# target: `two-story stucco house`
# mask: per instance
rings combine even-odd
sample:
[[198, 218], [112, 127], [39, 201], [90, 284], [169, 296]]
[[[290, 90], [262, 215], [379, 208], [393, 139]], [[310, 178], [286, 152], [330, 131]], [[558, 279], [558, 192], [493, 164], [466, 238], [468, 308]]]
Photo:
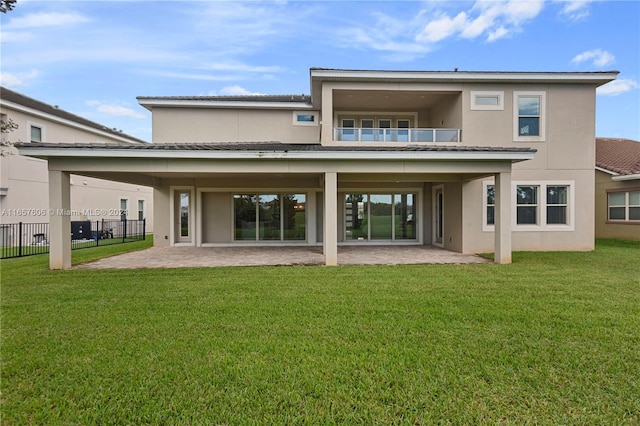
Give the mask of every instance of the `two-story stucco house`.
[[[60, 144], [92, 143], [119, 146], [140, 145], [146, 142], [118, 130], [109, 128], [60, 108], [3, 87], [0, 90], [0, 119], [4, 123], [14, 122], [17, 127], [1, 136], [9, 142]], [[47, 161], [18, 154], [17, 149], [7, 146], [0, 160], [0, 224], [23, 223], [46, 223], [50, 220], [48, 173]], [[85, 220], [118, 219], [124, 215], [128, 219], [146, 219], [147, 231], [152, 231], [153, 192], [150, 187], [99, 179], [86, 174], [70, 176], [71, 194], [70, 209], [73, 213], [72, 220]]]
[[[495, 262], [510, 263], [512, 250], [592, 250], [594, 243], [595, 88], [615, 79], [618, 72], [463, 72], [367, 71], [312, 68], [310, 96], [185, 97], [138, 97], [139, 103], [153, 113], [153, 143], [141, 146], [66, 146], [24, 145], [19, 149], [26, 155], [49, 159], [53, 207], [67, 204], [69, 172], [153, 186], [154, 192], [155, 243], [160, 246], [191, 245], [322, 245], [327, 265], [336, 265], [339, 245], [433, 245], [464, 253], [495, 252]], [[71, 261], [63, 240], [51, 254], [52, 268], [68, 267]], [[64, 234], [67, 218], [59, 218], [58, 227]]]

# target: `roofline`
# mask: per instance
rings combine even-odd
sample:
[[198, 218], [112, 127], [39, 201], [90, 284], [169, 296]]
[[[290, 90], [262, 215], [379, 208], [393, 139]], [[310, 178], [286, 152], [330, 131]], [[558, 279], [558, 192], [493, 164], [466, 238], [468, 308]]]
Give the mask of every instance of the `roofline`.
[[614, 181], [623, 181], [636, 180], [640, 180], [640, 172], [635, 174], [621, 175], [613, 176], [612, 179]]
[[15, 110], [54, 122], [102, 136], [107, 137], [112, 140], [117, 140], [121, 142], [125, 142], [131, 144], [138, 144], [147, 143], [147, 142], [130, 136], [125, 134], [120, 135], [105, 131], [79, 123], [75, 121], [63, 118], [35, 109], [13, 102], [4, 99], [0, 99], [0, 106]]
[[530, 82], [539, 83], [543, 82], [572, 83], [591, 83], [599, 86], [616, 79], [620, 71], [578, 72], [509, 72], [465, 71], [392, 71], [370, 70], [355, 70], [311, 68], [310, 73], [311, 78], [347, 80], [383, 80], [387, 79], [395, 81], [401, 80], [412, 81], [432, 81], [467, 82], [471, 81], [486, 82]]
[[235, 108], [248, 109], [252, 108], [284, 110], [303, 110], [314, 109], [311, 104], [303, 102], [280, 102], [248, 101], [219, 100], [203, 99], [166, 99], [151, 97], [137, 97], [138, 103], [145, 108], [151, 111], [153, 107], [173, 107], [182, 108], [186, 107], [197, 108]]
[[240, 160], [263, 160], [267, 159], [288, 160], [404, 160], [408, 161], [433, 160], [460, 160], [509, 161], [516, 162], [534, 159], [535, 150], [514, 152], [510, 151], [345, 151], [274, 151], [270, 150], [260, 151], [248, 151], [222, 150], [204, 151], [165, 149], [160, 150], [138, 149], [120, 149], [116, 147], [108, 149], [97, 147], [83, 148], [29, 146], [25, 144], [18, 146], [20, 155], [42, 158], [125, 158], [168, 159], [217, 159]]
[[617, 173], [602, 167], [597, 166], [594, 168], [598, 171], [609, 174], [610, 175], [615, 176], [620, 175]]

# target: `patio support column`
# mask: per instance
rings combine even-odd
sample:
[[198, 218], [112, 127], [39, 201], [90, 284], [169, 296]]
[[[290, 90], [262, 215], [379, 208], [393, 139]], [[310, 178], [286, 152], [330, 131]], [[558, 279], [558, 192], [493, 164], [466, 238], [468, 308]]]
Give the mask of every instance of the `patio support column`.
[[71, 267], [71, 235], [70, 188], [70, 174], [67, 172], [49, 170], [49, 204], [50, 208], [49, 215], [49, 257], [50, 269], [67, 269]]
[[495, 255], [494, 262], [502, 264], [508, 264], [512, 262], [511, 219], [511, 172], [495, 173]]
[[337, 266], [337, 228], [338, 224], [337, 215], [337, 172], [326, 172], [324, 178], [324, 203], [323, 226], [323, 251], [325, 259], [325, 265], [330, 266]]

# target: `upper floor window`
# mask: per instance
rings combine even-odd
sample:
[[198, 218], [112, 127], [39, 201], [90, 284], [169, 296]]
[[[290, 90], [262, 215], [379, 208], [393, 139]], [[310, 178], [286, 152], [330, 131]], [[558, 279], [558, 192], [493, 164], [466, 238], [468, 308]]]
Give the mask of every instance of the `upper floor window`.
[[318, 113], [314, 111], [310, 112], [304, 111], [306, 112], [294, 111], [293, 114], [293, 126], [318, 126]]
[[471, 91], [471, 110], [504, 110], [504, 92], [500, 91]]
[[514, 140], [519, 141], [545, 141], [545, 100], [546, 96], [544, 92], [514, 92]]
[[611, 221], [640, 221], [640, 190], [635, 191], [619, 192], [608, 193], [608, 219]]
[[42, 127], [36, 126], [34, 125], [30, 125], [30, 141], [33, 142], [42, 142]]

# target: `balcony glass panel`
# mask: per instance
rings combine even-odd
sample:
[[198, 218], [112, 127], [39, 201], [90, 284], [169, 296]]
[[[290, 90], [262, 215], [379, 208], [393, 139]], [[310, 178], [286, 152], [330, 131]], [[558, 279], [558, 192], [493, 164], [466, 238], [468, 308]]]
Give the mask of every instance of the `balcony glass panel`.
[[419, 129], [413, 128], [409, 129], [399, 128], [357, 128], [343, 127], [334, 129], [334, 140], [348, 142], [460, 142], [460, 129]]
[[459, 133], [457, 129], [436, 129], [436, 142], [459, 142], [459, 136], [458, 138]]

